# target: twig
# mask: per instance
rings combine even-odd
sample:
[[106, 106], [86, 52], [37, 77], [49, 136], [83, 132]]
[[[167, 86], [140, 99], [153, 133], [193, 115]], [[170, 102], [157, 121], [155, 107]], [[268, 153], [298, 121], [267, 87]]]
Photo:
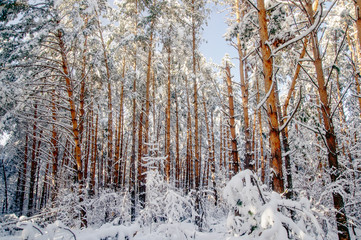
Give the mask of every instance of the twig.
[[263, 204], [266, 204], [266, 202], [263, 196], [259, 186], [258, 183], [258, 182], [252, 174], [251, 176], [251, 182], [253, 179], [253, 181], [257, 188], [259, 192], [259, 194], [262, 200]]
[[302, 97], [302, 93], [301, 89], [303, 88], [300, 88], [300, 95], [298, 103], [297, 103], [296, 107], [289, 118], [287, 119], [286, 123], [283, 124], [279, 129], [279, 131], [281, 131], [288, 126], [288, 125], [293, 118], [299, 107]]
[[332, 118], [341, 102], [345, 96], [348, 90], [353, 83], [351, 82], [348, 86], [343, 94], [335, 107], [335, 108], [332, 112], [330, 118]]
[[348, 25], [347, 25], [344, 36], [343, 37], [340, 47], [338, 50], [333, 63], [332, 67], [327, 79], [326, 86], [327, 88], [328, 83], [329, 83], [332, 72], [334, 68], [333, 66], [335, 65], [338, 57], [341, 51], [341, 50], [343, 47], [346, 37], [346, 36], [348, 29]]
[[72, 231], [68, 228], [62, 227], [60, 227], [58, 228], [63, 229], [68, 231], [73, 235], [74, 239], [75, 240], [76, 240], [76, 236], [73, 231]]
[[248, 4], [249, 2], [253, 8], [254, 7], [259, 13], [259, 10], [255, 4], [254, 6], [254, 2], [253, 4], [251, 0], [247, 0]]

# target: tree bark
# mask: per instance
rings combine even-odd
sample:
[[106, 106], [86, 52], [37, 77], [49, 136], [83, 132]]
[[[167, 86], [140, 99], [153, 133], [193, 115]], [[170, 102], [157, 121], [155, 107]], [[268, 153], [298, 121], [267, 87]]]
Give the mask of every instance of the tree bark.
[[182, 167], [181, 169], [180, 160], [180, 152], [179, 129], [179, 114], [178, 97], [176, 92], [175, 96], [176, 112], [176, 166], [175, 175], [176, 187], [180, 187], [180, 174]]
[[25, 189], [27, 174], [28, 155], [28, 145], [29, 137], [27, 132], [26, 134], [25, 141], [24, 156], [23, 165], [21, 171], [21, 175], [19, 174], [20, 181], [19, 206], [20, 214], [23, 214], [24, 203], [25, 193]]
[[[91, 171], [90, 190], [91, 194], [89, 195], [94, 195], [95, 193], [95, 180], [96, 172], [97, 154], [98, 150], [97, 148], [98, 130], [98, 114], [96, 114], [95, 118], [96, 118], [95, 122], [95, 126], [92, 126], [92, 145], [91, 149], [92, 149], [91, 167]], [[92, 108], [92, 118], [94, 111], [92, 106]]]
[[4, 205], [2, 213], [7, 213], [8, 211], [8, 189], [7, 178], [5, 169], [5, 165], [3, 159], [1, 159], [3, 173], [4, 189]]
[[[237, 33], [237, 46], [239, 62], [240, 81], [241, 85], [242, 100], [242, 104], [244, 120], [245, 147], [245, 161], [244, 159], [245, 169], [254, 170], [254, 163], [252, 163], [252, 156], [251, 141], [250, 126], [249, 114], [248, 91], [248, 79], [245, 79], [243, 56], [244, 56], [239, 33]], [[239, 0], [235, 0], [235, 5], [236, 19], [239, 24], [241, 20], [240, 5]], [[242, 15], [243, 17], [243, 12]]]
[[[321, 105], [321, 111], [323, 120], [324, 128], [326, 132], [325, 136], [326, 140], [326, 144], [328, 155], [328, 160], [329, 166], [331, 170], [330, 172], [331, 182], [336, 182], [340, 175], [340, 170], [338, 164], [337, 149], [337, 145], [335, 132], [331, 115], [331, 110], [329, 100], [328, 102], [329, 96], [323, 72], [322, 60], [319, 49], [319, 45], [318, 41], [317, 32], [311, 32], [310, 37], [312, 45], [312, 48], [318, 86], [318, 91]], [[337, 228], [339, 232], [338, 235], [340, 240], [350, 239], [350, 236], [347, 225], [347, 219], [344, 207], [343, 197], [337, 192], [335, 192], [331, 194], [333, 195], [334, 206], [337, 211], [336, 214]], [[315, 20], [314, 12], [310, 1], [306, 1], [306, 7], [308, 16], [311, 21], [310, 24], [314, 24]]]
[[239, 170], [238, 149], [237, 142], [237, 138], [235, 128], [235, 120], [234, 105], [233, 92], [231, 74], [229, 65], [226, 62], [226, 78], [228, 94], [228, 98], [229, 106], [228, 104], [229, 112], [229, 125], [231, 136], [232, 156], [232, 161], [231, 159], [228, 161], [232, 162], [232, 169], [229, 170], [232, 171], [231, 175], [233, 176], [237, 174]]
[[271, 165], [273, 177], [272, 186], [275, 191], [279, 193], [284, 193], [284, 184], [282, 166], [281, 144], [280, 139], [278, 118], [276, 102], [275, 89], [272, 78], [273, 72], [273, 58], [271, 55], [271, 50], [268, 44], [265, 43], [269, 40], [268, 34], [268, 30], [266, 14], [266, 10], [264, 0], [257, 0], [259, 27], [260, 40], [262, 56], [265, 90], [266, 95], [270, 92], [269, 96], [267, 100], [267, 112], [269, 120], [269, 138], [271, 149]]
[[59, 151], [58, 142], [58, 137], [55, 125], [55, 123], [57, 120], [56, 108], [55, 101], [55, 91], [54, 89], [52, 96], [52, 119], [54, 122], [52, 125], [52, 136], [51, 140], [52, 148], [52, 180], [51, 178], [52, 185], [52, 189], [51, 196], [52, 204], [53, 202], [54, 204], [57, 193], [58, 183], [57, 184], [58, 160]]
[[140, 115], [138, 133], [138, 183], [139, 203], [141, 208], [145, 208], [146, 194], [146, 184], [145, 179], [146, 181], [146, 174], [145, 176], [146, 171], [145, 164], [143, 161], [143, 136], [144, 112], [142, 108]]
[[187, 135], [186, 160], [186, 193], [187, 193], [192, 189], [193, 189], [193, 172], [192, 165], [193, 167], [192, 160], [193, 155], [192, 152], [192, 126], [191, 117], [190, 100], [188, 86], [188, 80], [186, 76], [185, 75], [185, 80], [187, 99], [187, 108], [188, 106], [187, 115]]
[[[58, 30], [57, 35], [58, 42], [60, 50], [62, 62], [62, 68], [64, 75], [64, 80], [65, 80], [68, 97], [68, 100], [70, 108], [70, 112], [72, 124], [73, 139], [75, 146], [75, 154], [76, 166], [77, 176], [79, 183], [79, 203], [81, 204], [83, 201], [83, 183], [82, 160], [82, 154], [81, 147], [79, 139], [79, 127], [74, 99], [73, 92], [73, 84], [69, 74], [68, 66], [68, 62], [66, 54], [65, 45], [63, 41], [63, 35], [61, 30]], [[86, 213], [83, 207], [81, 209], [81, 227], [87, 227]]]
[[36, 153], [37, 136], [36, 132], [37, 128], [37, 106], [38, 106], [35, 102], [34, 109], [34, 121], [33, 126], [32, 145], [32, 155], [31, 159], [30, 178], [29, 186], [28, 205], [28, 214], [26, 215], [30, 216], [33, 212], [35, 203], [34, 194], [34, 188], [36, 173], [37, 168]]
[[[137, 88], [137, 78], [136, 74], [137, 68], [137, 45], [138, 44], [134, 43], [134, 73], [135, 75], [133, 81], [133, 86], [132, 115], [132, 146], [131, 150], [130, 169], [129, 179], [130, 179], [129, 189], [131, 200], [131, 221], [134, 223], [136, 211], [135, 213], [136, 203], [136, 179], [135, 175], [136, 163], [136, 99], [135, 95]], [[135, 7], [134, 12], [136, 17], [138, 14], [138, 1], [136, 0], [135, 3]], [[135, 36], [137, 33], [137, 24], [138, 24], [137, 20], [135, 20], [134, 30]]]
[[108, 153], [107, 170], [107, 176], [105, 180], [108, 187], [112, 184], [112, 179], [113, 151], [113, 129], [112, 108], [112, 94], [110, 74], [110, 70], [108, 62], [108, 58], [102, 30], [101, 28], [99, 19], [97, 19], [97, 22], [99, 34], [102, 46], [104, 61], [105, 66], [106, 70], [107, 83], [108, 95], [108, 129], [107, 133], [108, 139]]
[[[198, 88], [197, 84], [196, 57], [196, 39], [195, 6], [195, 0], [192, 0], [192, 57], [193, 75], [194, 101], [194, 137], [195, 167], [195, 189], [198, 196], [198, 192], [200, 183], [200, 161], [199, 140], [199, 134], [198, 111]], [[197, 203], [196, 210], [198, 214], [199, 212], [199, 207]], [[198, 226], [200, 226], [200, 222], [196, 220], [197, 227]]]
[[166, 157], [165, 170], [166, 176], [166, 180], [169, 184], [170, 178], [170, 174], [171, 158], [170, 153], [171, 155], [170, 146], [170, 131], [171, 111], [171, 50], [170, 43], [166, 43], [169, 45], [166, 47], [168, 55], [168, 67], [167, 72], [168, 70], [167, 85], [167, 97], [166, 118], [166, 143], [165, 148], [166, 152], [165, 153]]

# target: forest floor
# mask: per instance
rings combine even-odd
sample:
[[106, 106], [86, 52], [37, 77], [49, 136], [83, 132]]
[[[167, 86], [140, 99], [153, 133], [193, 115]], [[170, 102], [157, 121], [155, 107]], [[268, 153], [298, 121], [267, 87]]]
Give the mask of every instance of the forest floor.
[[24, 227], [24, 230], [16, 232], [14, 235], [0, 237], [0, 240], [43, 240], [47, 239], [58, 240], [62, 239], [63, 240], [98, 240], [102, 239], [113, 240], [117, 239], [121, 240], [125, 239], [130, 240], [191, 240], [215, 240], [220, 239], [224, 240], [232, 239], [232, 237], [227, 230], [225, 217], [214, 219], [204, 230], [200, 231], [194, 223], [186, 222], [165, 223], [157, 224], [151, 224], [145, 227], [140, 227], [137, 223], [129, 226], [120, 225], [116, 226], [112, 224], [106, 224], [98, 228], [89, 227], [83, 230], [77, 229], [69, 229], [60, 227], [56, 224], [40, 230], [36, 228], [36, 225], [29, 225]]

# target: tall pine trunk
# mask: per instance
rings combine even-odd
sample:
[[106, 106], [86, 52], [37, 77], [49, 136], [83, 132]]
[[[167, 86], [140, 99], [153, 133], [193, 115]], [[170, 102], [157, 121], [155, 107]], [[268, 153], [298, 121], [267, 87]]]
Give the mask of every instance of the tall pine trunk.
[[[252, 163], [252, 153], [250, 127], [248, 96], [248, 79], [245, 78], [244, 66], [243, 57], [244, 56], [241, 42], [239, 33], [237, 33], [237, 46], [239, 62], [239, 68], [241, 88], [242, 98], [242, 104], [244, 120], [245, 147], [245, 161], [244, 159], [245, 169], [254, 170], [254, 163]], [[240, 5], [239, 0], [235, 0], [235, 4], [236, 20], [239, 24], [241, 22], [241, 18]]]
[[[83, 179], [82, 154], [80, 141], [79, 136], [79, 126], [76, 109], [75, 102], [74, 92], [73, 87], [74, 85], [70, 76], [68, 66], [68, 62], [66, 53], [65, 46], [63, 39], [63, 33], [59, 29], [56, 35], [57, 38], [61, 56], [62, 68], [64, 74], [64, 78], [66, 85], [66, 89], [68, 96], [69, 109], [71, 117], [73, 138], [74, 143], [75, 147], [74, 152], [76, 164], [77, 178], [79, 185], [79, 202], [82, 206], [83, 199], [84, 201], [83, 194], [83, 190], [84, 184]], [[81, 206], [80, 214], [81, 214], [81, 227], [87, 227], [86, 213], [84, 207]]]
[[[321, 106], [321, 110], [324, 127], [325, 132], [326, 132], [325, 136], [329, 166], [331, 170], [330, 172], [331, 182], [336, 182], [340, 175], [339, 163], [338, 163], [336, 135], [334, 129], [331, 113], [331, 107], [329, 101], [329, 97], [323, 71], [322, 60], [320, 53], [317, 32], [313, 31], [310, 35], [310, 40], [311, 40], [314, 63], [316, 73], [318, 88], [318, 92]], [[343, 198], [337, 191], [332, 193], [335, 209], [337, 210], [336, 214], [337, 228], [339, 232], [338, 235], [340, 240], [350, 239], [350, 236], [347, 225], [347, 219], [344, 207], [344, 203]], [[310, 24], [314, 24], [316, 17], [312, 8], [312, 3], [307, 0], [306, 5], [307, 13], [310, 20]]]
[[269, 138], [271, 150], [271, 167], [273, 170], [273, 175], [272, 186], [275, 191], [279, 193], [284, 193], [284, 185], [282, 165], [281, 144], [280, 138], [278, 116], [277, 111], [275, 89], [275, 84], [273, 84], [273, 77], [272, 79], [273, 71], [273, 58], [271, 55], [271, 51], [270, 46], [266, 43], [269, 39], [268, 34], [268, 30], [266, 14], [266, 10], [264, 0], [257, 0], [258, 13], [259, 25], [259, 30], [261, 49], [263, 65], [264, 83], [265, 87], [265, 92], [268, 97], [266, 103], [267, 112], [269, 121]]
[[233, 96], [233, 92], [231, 74], [229, 65], [226, 62], [226, 78], [228, 95], [228, 99], [229, 117], [229, 125], [231, 137], [231, 143], [232, 155], [231, 153], [232, 159], [228, 160], [233, 163], [232, 164], [232, 169], [230, 168], [232, 172], [232, 176], [238, 173], [239, 169], [238, 150], [237, 138], [236, 134], [235, 125], [234, 101]]

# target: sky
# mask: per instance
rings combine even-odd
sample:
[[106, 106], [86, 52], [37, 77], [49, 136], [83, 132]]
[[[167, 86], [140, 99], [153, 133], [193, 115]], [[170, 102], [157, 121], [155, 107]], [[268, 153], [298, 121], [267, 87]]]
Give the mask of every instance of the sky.
[[229, 45], [223, 36], [226, 32], [228, 26], [225, 21], [230, 10], [224, 10], [224, 6], [215, 6], [213, 5], [209, 7], [212, 11], [208, 20], [207, 21], [208, 24], [203, 26], [204, 30], [203, 29], [202, 36], [204, 41], [200, 47], [200, 51], [208, 60], [212, 60], [215, 64], [222, 64], [222, 59], [227, 52], [233, 60], [232, 61], [235, 66], [231, 71], [231, 73], [234, 77], [233, 81], [239, 81], [239, 74], [236, 68], [238, 65], [238, 60], [234, 59], [237, 55], [237, 50], [233, 47]]

